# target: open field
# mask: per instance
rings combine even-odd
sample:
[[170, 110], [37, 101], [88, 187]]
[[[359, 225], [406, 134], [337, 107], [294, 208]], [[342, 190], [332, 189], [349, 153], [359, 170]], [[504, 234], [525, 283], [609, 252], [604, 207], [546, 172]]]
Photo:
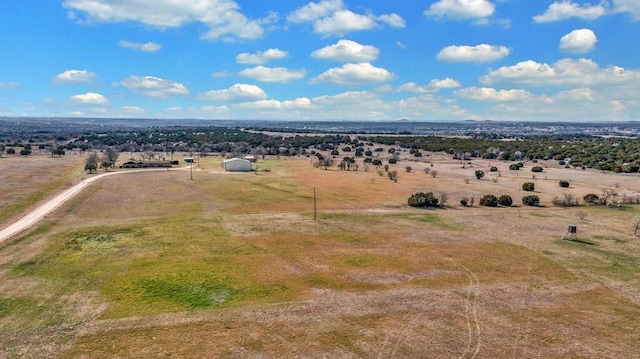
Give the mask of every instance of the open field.
[[[474, 160], [462, 163], [439, 154], [431, 154], [421, 163], [404, 160], [390, 168], [399, 172], [395, 183], [372, 167], [355, 172], [315, 169], [307, 157], [260, 160], [256, 173], [223, 173], [218, 156], [202, 158], [190, 181], [189, 171], [140, 172], [103, 178], [47, 218], [38, 228], [0, 247], [0, 357], [135, 358], [158, 357], [269, 357], [568, 358], [631, 358], [640, 356], [640, 239], [633, 234], [640, 207], [635, 205], [558, 208], [551, 205], [551, 199], [569, 192], [578, 198], [607, 189], [633, 194], [640, 190], [639, 177], [551, 167], [533, 177], [529, 164], [520, 171], [508, 171], [508, 163]], [[33, 167], [32, 173], [57, 173], [59, 190], [81, 177], [82, 160], [58, 168], [57, 159], [35, 157], [26, 165], [3, 167], [2, 176]], [[406, 198], [418, 191], [446, 192], [449, 205], [447, 209], [420, 210], [407, 207]], [[477, 205], [479, 197], [487, 193], [512, 195], [514, 208], [484, 208]], [[534, 181], [543, 207], [522, 207], [522, 182]], [[2, 194], [0, 199], [22, 210], [32, 202]], [[569, 224], [578, 225], [578, 241], [561, 240]], [[475, 197], [475, 207], [461, 207], [458, 203], [462, 197]], [[318, 220], [313, 220], [313, 188], [318, 196]], [[559, 179], [571, 180], [570, 188], [558, 187]], [[481, 181], [473, 175], [478, 168], [487, 173]], [[488, 172], [491, 165], [499, 167], [499, 172]]]

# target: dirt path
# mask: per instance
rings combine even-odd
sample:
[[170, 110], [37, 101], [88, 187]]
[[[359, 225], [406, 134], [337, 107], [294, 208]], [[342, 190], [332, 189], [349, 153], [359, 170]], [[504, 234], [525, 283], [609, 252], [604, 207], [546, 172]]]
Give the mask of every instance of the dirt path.
[[108, 172], [97, 175], [86, 179], [56, 195], [55, 197], [44, 203], [18, 220], [9, 225], [0, 231], [0, 245], [10, 238], [31, 227], [43, 219], [47, 215], [56, 209], [79, 193], [92, 183], [104, 177], [118, 174], [137, 173], [144, 171], [166, 171], [166, 169], [143, 169], [143, 170]]

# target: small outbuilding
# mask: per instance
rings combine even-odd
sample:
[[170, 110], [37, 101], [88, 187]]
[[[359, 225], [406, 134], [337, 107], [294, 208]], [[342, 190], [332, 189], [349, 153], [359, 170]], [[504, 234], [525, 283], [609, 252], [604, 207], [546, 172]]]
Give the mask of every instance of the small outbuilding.
[[245, 159], [237, 158], [232, 158], [230, 159], [224, 160], [222, 166], [225, 171], [234, 172], [249, 172], [252, 170], [251, 165], [251, 161]]

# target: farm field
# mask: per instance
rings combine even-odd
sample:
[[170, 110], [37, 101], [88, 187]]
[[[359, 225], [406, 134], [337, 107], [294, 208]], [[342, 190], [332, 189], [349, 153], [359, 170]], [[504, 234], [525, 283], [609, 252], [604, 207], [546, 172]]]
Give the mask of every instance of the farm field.
[[[388, 169], [398, 171], [397, 183], [372, 166], [354, 171], [314, 168], [309, 157], [259, 160], [254, 173], [224, 173], [220, 157], [204, 157], [193, 169], [193, 181], [189, 169], [128, 173], [101, 179], [21, 237], [0, 245], [0, 357], [77, 358], [217, 357], [540, 358], [630, 358], [640, 356], [640, 239], [634, 233], [639, 205], [554, 207], [551, 200], [569, 193], [577, 198], [613, 189], [620, 194], [636, 195], [640, 188], [637, 176], [562, 168], [542, 161], [545, 171], [533, 174], [529, 162], [519, 171], [509, 171], [509, 163], [476, 159], [462, 162], [440, 154], [430, 154], [421, 162], [401, 161]], [[3, 223], [52, 194], [82, 178], [83, 157], [0, 158], [0, 180], [22, 184], [20, 195], [4, 190], [0, 198], [11, 210], [1, 217]], [[407, 197], [422, 190], [446, 195], [448, 207], [440, 209], [415, 209], [407, 206]], [[512, 195], [515, 205], [510, 208], [480, 208], [477, 200], [487, 193]], [[542, 207], [522, 206], [522, 182], [534, 182]], [[577, 241], [562, 240], [570, 224], [578, 227]], [[473, 207], [461, 207], [460, 198], [475, 198]], [[559, 188], [558, 180], [570, 180], [570, 188]], [[486, 177], [476, 180], [474, 171], [483, 169]], [[317, 197], [317, 219], [313, 211], [314, 189]], [[14, 181], [16, 173], [31, 173]]]

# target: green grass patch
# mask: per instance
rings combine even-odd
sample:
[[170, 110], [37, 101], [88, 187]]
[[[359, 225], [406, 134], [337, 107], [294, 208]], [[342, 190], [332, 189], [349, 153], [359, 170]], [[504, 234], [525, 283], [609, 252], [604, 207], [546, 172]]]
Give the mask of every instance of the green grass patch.
[[176, 276], [171, 276], [160, 279], [155, 278], [141, 280], [139, 285], [144, 291], [144, 297], [150, 299], [165, 300], [190, 309], [214, 306], [220, 306], [226, 302], [230, 301], [236, 294], [236, 290], [224, 284], [210, 281], [198, 282], [193, 282], [181, 274]]
[[20, 296], [16, 297], [0, 297], [0, 328], [37, 328], [58, 325], [64, 320], [64, 316], [59, 306], [52, 302], [25, 296]]
[[459, 228], [461, 227], [449, 220], [445, 220], [440, 214], [425, 211], [424, 213], [416, 214], [412, 213], [402, 214], [398, 214], [386, 215], [385, 217], [393, 219], [398, 219], [414, 221], [421, 223], [432, 225], [437, 227], [445, 229], [450, 229]]
[[565, 247], [577, 249], [582, 251], [583, 255], [579, 254], [569, 260], [570, 267], [577, 268], [597, 276], [602, 276], [624, 281], [640, 280], [640, 271], [637, 270], [640, 268], [640, 258], [621, 252], [611, 251], [592, 245], [586, 245], [582, 243], [574, 241], [555, 241], [560, 245]]

